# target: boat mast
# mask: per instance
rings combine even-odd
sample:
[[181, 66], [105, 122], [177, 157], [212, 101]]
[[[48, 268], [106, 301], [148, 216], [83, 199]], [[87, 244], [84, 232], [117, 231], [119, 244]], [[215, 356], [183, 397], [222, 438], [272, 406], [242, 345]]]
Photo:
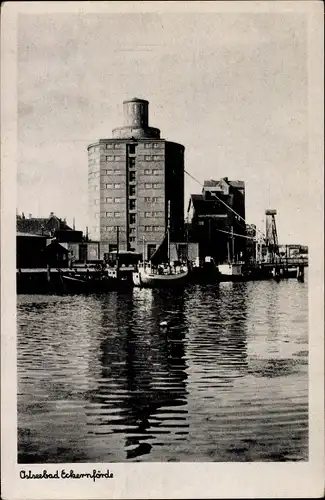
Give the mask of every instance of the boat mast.
[[116, 261], [117, 271], [119, 267], [119, 226], [116, 227], [117, 237], [117, 246]]
[[145, 238], [143, 235], [143, 246], [142, 259], [143, 265], [145, 262]]
[[233, 226], [231, 226], [231, 233], [232, 249], [232, 253], [231, 260], [233, 264], [234, 262], [234, 235]]
[[168, 207], [167, 230], [167, 235], [168, 253], [168, 262], [170, 265], [170, 199], [168, 202]]
[[227, 246], [228, 260], [228, 264], [232, 263], [231, 262], [230, 253], [230, 244], [229, 239], [228, 237]]

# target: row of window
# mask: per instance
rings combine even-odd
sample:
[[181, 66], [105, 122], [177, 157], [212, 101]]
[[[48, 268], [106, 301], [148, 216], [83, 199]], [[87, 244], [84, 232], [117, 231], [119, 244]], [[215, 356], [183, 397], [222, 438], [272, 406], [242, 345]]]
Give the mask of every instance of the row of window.
[[159, 161], [163, 159], [163, 156], [157, 155], [145, 155], [144, 158], [145, 161]]
[[104, 161], [119, 161], [121, 160], [121, 156], [105, 156], [103, 157]]
[[153, 148], [159, 148], [163, 147], [163, 143], [153, 143], [147, 142], [149, 143], [144, 143], [144, 148], [148, 149]]
[[[164, 227], [160, 226], [144, 226], [144, 231], [147, 232], [157, 232], [164, 231]], [[140, 228], [141, 230], [141, 227]]]
[[113, 143], [110, 143], [106, 144], [106, 149], [118, 149], [122, 146], [124, 145], [122, 144]]
[[88, 179], [94, 178], [98, 178], [100, 175], [100, 173], [98, 169], [94, 170], [96, 171], [89, 171], [88, 174]]
[[155, 211], [151, 212], [145, 212], [144, 215], [146, 217], [161, 217], [165, 214], [164, 213], [163, 211]]
[[162, 188], [162, 184], [160, 183], [145, 183], [144, 186], [146, 189], [160, 189]]
[[[140, 226], [139, 230], [143, 230], [146, 232], [159, 232], [164, 231], [164, 227], [160, 226]], [[118, 226], [107, 226], [103, 228], [106, 232], [110, 232], [117, 231]]]
[[[154, 211], [152, 212], [144, 212], [144, 217], [148, 218], [155, 217], [162, 217], [164, 216], [164, 212], [162, 211]], [[105, 217], [109, 218], [112, 217], [121, 217], [121, 213], [119, 212], [105, 212]], [[135, 224], [136, 220], [136, 215], [134, 214], [130, 214], [130, 224]]]
[[[159, 161], [164, 159], [164, 157], [160, 155], [144, 155], [143, 160], [146, 161]], [[103, 162], [104, 161], [118, 161], [122, 160], [122, 157], [118, 155], [106, 155], [102, 157]], [[136, 166], [135, 165], [135, 158], [129, 158], [129, 165], [132, 167]], [[92, 159], [94, 160], [89, 160], [89, 164], [94, 163], [96, 163], [96, 159]]]
[[[124, 147], [124, 143], [122, 142], [120, 143], [109, 143], [103, 144], [101, 145], [103, 149], [108, 149], [106, 150], [115, 149], [119, 149]], [[153, 149], [158, 149], [163, 147], [163, 143], [159, 143], [145, 142], [144, 144], [144, 148], [148, 149], [155, 148]], [[96, 152], [100, 150], [100, 145], [96, 145], [89, 149], [89, 154]], [[128, 148], [130, 153], [134, 153], [137, 145], [135, 144], [128, 144]]]
[[145, 169], [144, 172], [145, 175], [159, 175], [161, 174], [161, 170], [155, 169]]
[[113, 170], [104, 170], [103, 173], [105, 175], [118, 175], [123, 173], [121, 169], [115, 169]]
[[144, 201], [148, 203], [163, 203], [164, 199], [163, 197], [144, 197]]
[[106, 183], [105, 186], [106, 189], [120, 189], [122, 188], [122, 184], [118, 183]]
[[123, 198], [119, 197], [111, 198], [113, 197], [105, 197], [104, 200], [105, 203], [121, 203], [125, 201]]
[[109, 218], [116, 217], [116, 218], [121, 217], [122, 213], [121, 215], [121, 212], [105, 212], [105, 217]]
[[[104, 170], [102, 173], [109, 176], [112, 175], [120, 175], [124, 173], [121, 169], [116, 169], [112, 170]], [[159, 169], [145, 169], [144, 171], [144, 175], [161, 175], [162, 171]], [[88, 178], [95, 177], [99, 177], [99, 171], [94, 171], [96, 172], [89, 172], [88, 176], [90, 177]], [[135, 180], [136, 176], [135, 172], [129, 172], [129, 177], [131, 181]]]
[[[110, 150], [115, 149], [120, 149], [124, 147], [124, 143], [108, 143], [102, 145], [102, 149]], [[144, 144], [144, 148], [147, 149], [158, 149], [163, 148], [163, 143], [157, 143], [145, 142]], [[93, 155], [96, 152], [100, 151], [101, 147], [97, 145], [88, 150], [88, 152], [89, 156]], [[130, 154], [134, 154], [135, 153], [136, 145], [134, 144], [129, 144], [128, 146], [128, 150]]]
[[[164, 200], [163, 197], [144, 197], [144, 202], [152, 204], [159, 203], [163, 203]], [[103, 203], [114, 203], [119, 203], [123, 201], [123, 199], [119, 197], [115, 198], [111, 197], [105, 197], [103, 201], [105, 202]], [[129, 192], [130, 196], [134, 196], [135, 194], [135, 186], [130, 186], [129, 188]], [[129, 200], [130, 202], [130, 207], [131, 209], [135, 209], [136, 205], [136, 200]], [[93, 200], [93, 204], [95, 205], [99, 205], [100, 203], [100, 199], [99, 198]]]

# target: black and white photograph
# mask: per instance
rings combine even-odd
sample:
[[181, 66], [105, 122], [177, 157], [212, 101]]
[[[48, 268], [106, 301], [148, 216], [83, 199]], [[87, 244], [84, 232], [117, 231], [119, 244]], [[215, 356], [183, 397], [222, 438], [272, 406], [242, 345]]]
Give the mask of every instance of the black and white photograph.
[[[66, 2], [16, 3], [14, 43], [5, 38], [3, 65], [12, 63], [15, 126], [7, 120], [8, 137], [14, 137], [14, 158], [4, 152], [4, 171], [11, 179], [2, 185], [8, 216], [2, 224], [2, 248], [11, 254], [2, 285], [3, 304], [12, 302], [1, 328], [5, 343], [6, 394], [10, 393], [1, 432], [13, 436], [11, 449], [18, 489], [3, 498], [99, 498], [99, 487], [105, 492], [100, 498], [200, 498], [217, 498], [224, 490], [222, 466], [232, 495], [236, 481], [240, 496], [253, 498], [260, 491], [232, 469], [256, 464], [262, 467], [291, 467], [284, 481], [296, 477], [302, 495], [322, 493], [323, 480], [319, 461], [323, 452], [322, 382], [323, 255], [322, 251], [323, 181], [318, 132], [311, 133], [316, 105], [310, 90], [317, 66], [311, 64], [311, 25], [323, 12], [319, 2]], [[274, 475], [266, 473], [275, 498], [280, 485]], [[159, 479], [149, 488], [149, 474], [157, 474]], [[6, 3], [4, 13], [9, 17], [14, 2]], [[319, 378], [312, 390], [312, 377]], [[9, 97], [3, 111], [10, 108]]]

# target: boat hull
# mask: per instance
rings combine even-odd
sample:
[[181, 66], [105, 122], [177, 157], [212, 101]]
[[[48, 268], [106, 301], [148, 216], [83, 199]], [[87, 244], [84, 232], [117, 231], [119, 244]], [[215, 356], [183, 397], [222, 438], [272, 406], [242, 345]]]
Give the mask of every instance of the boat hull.
[[112, 289], [113, 280], [109, 278], [99, 279], [83, 279], [72, 277], [74, 276], [62, 275], [62, 283], [65, 291], [69, 293], [102, 293], [108, 291]]
[[172, 287], [185, 284], [187, 282], [188, 274], [188, 270], [180, 273], [174, 274], [162, 275], [150, 273], [143, 269], [139, 269], [139, 270], [133, 273], [133, 283], [135, 286], [142, 287], [156, 288], [163, 287]]

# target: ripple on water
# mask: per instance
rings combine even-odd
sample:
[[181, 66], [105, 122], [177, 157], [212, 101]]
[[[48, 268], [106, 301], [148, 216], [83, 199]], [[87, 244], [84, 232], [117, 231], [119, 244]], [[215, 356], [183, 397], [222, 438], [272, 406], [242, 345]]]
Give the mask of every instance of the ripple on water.
[[[113, 292], [106, 296], [18, 296], [18, 458], [21, 463], [51, 462], [166, 461], [293, 461], [308, 459], [308, 378], [307, 285], [291, 280], [284, 282], [224, 283], [219, 286], [194, 286], [178, 291], [136, 289], [127, 293]], [[159, 323], [167, 318], [172, 326], [166, 333], [159, 328]]]

